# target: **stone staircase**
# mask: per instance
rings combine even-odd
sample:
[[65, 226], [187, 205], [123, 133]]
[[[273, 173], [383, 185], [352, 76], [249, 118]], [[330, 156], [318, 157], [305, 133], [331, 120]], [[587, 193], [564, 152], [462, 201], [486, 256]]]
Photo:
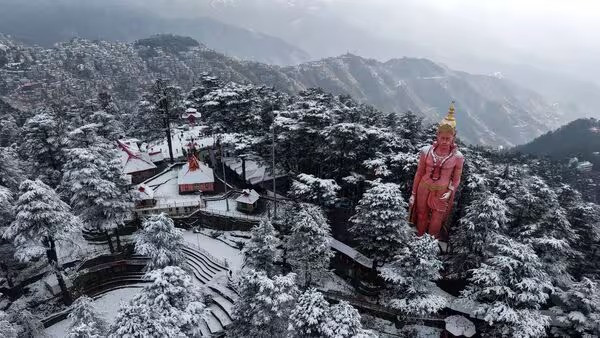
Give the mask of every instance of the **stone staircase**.
[[222, 286], [216, 283], [216, 279], [226, 280], [228, 268], [216, 262], [202, 252], [184, 245], [183, 250], [186, 257], [186, 264], [194, 277], [199, 283], [206, 286], [207, 296], [207, 317], [204, 319], [200, 328], [203, 336], [223, 336], [225, 330], [232, 322], [232, 317], [233, 305], [238, 296], [233, 290]]

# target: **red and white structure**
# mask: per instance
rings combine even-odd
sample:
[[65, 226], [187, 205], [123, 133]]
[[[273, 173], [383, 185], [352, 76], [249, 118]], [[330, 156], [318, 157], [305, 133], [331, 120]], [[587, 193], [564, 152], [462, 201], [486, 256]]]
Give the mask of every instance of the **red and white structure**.
[[117, 142], [118, 146], [121, 151], [121, 159], [123, 168], [123, 172], [131, 178], [131, 184], [137, 184], [151, 177], [155, 174], [157, 167], [153, 162], [148, 154], [140, 151], [134, 140], [118, 140]]
[[182, 119], [187, 120], [190, 125], [194, 125], [199, 121], [201, 117], [201, 113], [200, 113], [194, 108], [187, 108], [185, 112], [181, 115]]
[[188, 162], [179, 169], [177, 181], [179, 189], [179, 193], [202, 192], [210, 192], [214, 191], [214, 182], [215, 182], [213, 170], [205, 164], [199, 161], [191, 150], [188, 156]]

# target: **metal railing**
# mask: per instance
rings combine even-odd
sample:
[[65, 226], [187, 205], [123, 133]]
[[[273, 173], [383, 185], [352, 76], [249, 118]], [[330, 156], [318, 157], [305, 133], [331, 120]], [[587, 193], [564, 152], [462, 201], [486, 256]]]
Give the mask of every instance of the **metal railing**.
[[184, 245], [204, 255], [210, 261], [224, 268], [228, 269], [229, 265], [226, 260], [217, 258], [215, 257], [210, 253], [206, 250], [200, 247], [198, 244], [187, 241]]

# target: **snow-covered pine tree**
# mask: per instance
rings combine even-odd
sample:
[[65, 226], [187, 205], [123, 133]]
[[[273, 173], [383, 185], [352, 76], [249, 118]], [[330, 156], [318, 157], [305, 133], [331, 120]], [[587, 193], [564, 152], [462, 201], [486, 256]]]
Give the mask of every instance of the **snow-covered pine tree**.
[[311, 282], [323, 272], [329, 266], [329, 262], [333, 254], [330, 249], [330, 227], [322, 211], [319, 207], [309, 204], [302, 204], [294, 217], [294, 223], [291, 230], [291, 235], [287, 237], [285, 245], [287, 255], [286, 256], [288, 262], [301, 277], [305, 287], [310, 286]]
[[246, 337], [250, 338], [269, 337], [286, 337], [290, 315], [298, 296], [299, 292], [295, 283], [295, 274], [291, 273], [284, 276], [279, 275], [269, 278], [264, 271], [258, 271], [249, 269], [241, 276], [239, 284], [240, 298], [234, 303], [233, 317], [234, 321], [227, 333], [231, 337]]
[[432, 236], [426, 235], [418, 237], [413, 233], [413, 239], [408, 241], [405, 246], [398, 250], [392, 261], [381, 269], [380, 275], [390, 283], [388, 302], [390, 306], [397, 309], [407, 316], [422, 316], [437, 312], [446, 305], [446, 300], [434, 292], [435, 285], [434, 281], [441, 278], [439, 271], [443, 268], [443, 262], [438, 258], [439, 249], [437, 241]]
[[68, 198], [73, 209], [87, 228], [105, 234], [110, 250], [114, 252], [111, 237], [109, 231], [116, 231], [124, 222], [131, 209], [131, 197], [126, 179], [122, 172], [122, 166], [118, 152], [115, 147], [105, 143], [105, 139], [95, 136], [95, 128], [86, 132], [87, 137], [93, 142], [87, 147], [76, 147], [65, 150], [66, 156], [69, 160], [64, 166], [64, 172], [61, 186], [62, 194]]
[[66, 338], [97, 338], [106, 337], [108, 330], [108, 325], [104, 319], [98, 314], [94, 307], [92, 299], [86, 296], [80, 296], [73, 304], [69, 317], [71, 321]]
[[357, 241], [359, 250], [381, 264], [390, 260], [398, 249], [402, 247], [411, 239], [414, 232], [408, 225], [407, 205], [403, 198], [399, 185], [392, 183], [383, 183], [375, 181], [370, 189], [366, 190], [356, 209], [356, 214], [349, 219], [353, 225], [349, 230]]
[[8, 317], [7, 318], [9, 322], [13, 323], [13, 327], [17, 330], [17, 337], [22, 338], [35, 338], [46, 337], [46, 335], [43, 324], [38, 316], [31, 313], [28, 309], [24, 302], [19, 299], [12, 304], [7, 313]]
[[4, 311], [0, 310], [0, 337], [3, 338], [17, 338], [18, 336], [18, 330], [15, 324], [14, 324], [9, 321], [9, 317]]
[[259, 224], [253, 227], [251, 231], [251, 238], [245, 245], [243, 251], [245, 259], [245, 265], [256, 270], [263, 270], [270, 277], [274, 275], [275, 271], [274, 263], [276, 258], [277, 248], [280, 244], [280, 240], [277, 238], [274, 227], [269, 220], [262, 220]]
[[465, 208], [465, 215], [459, 219], [459, 225], [451, 238], [454, 250], [451, 257], [452, 266], [452, 270], [460, 275], [464, 275], [469, 270], [478, 267], [487, 256], [486, 251], [491, 240], [496, 234], [504, 232], [508, 219], [507, 215], [508, 209], [504, 201], [495, 194], [488, 191], [483, 191], [475, 196], [473, 201]]
[[63, 278], [62, 273], [56, 250], [56, 241], [69, 240], [70, 234], [79, 229], [79, 220], [72, 214], [69, 206], [60, 199], [53, 189], [39, 180], [33, 181], [27, 180], [21, 183], [19, 191], [20, 195], [15, 206], [15, 219], [3, 234], [4, 238], [12, 241], [17, 249], [16, 256], [23, 261], [28, 261], [46, 254], [49, 264], [53, 267], [54, 273], [58, 280], [65, 303], [71, 303], [71, 298]]
[[400, 132], [400, 136], [411, 141], [411, 143], [416, 144], [423, 138], [423, 127], [422, 123], [424, 119], [411, 111], [407, 111], [401, 115], [399, 120], [399, 124], [397, 128]]
[[530, 176], [522, 179], [507, 199], [507, 204], [511, 210], [509, 226], [509, 235], [524, 243], [529, 243], [533, 248], [544, 265], [544, 269], [550, 276], [556, 285], [567, 285], [572, 278], [567, 268], [567, 262], [579, 254], [571, 247], [579, 238], [568, 220], [566, 213], [559, 203], [558, 196], [552, 188], [548, 186], [544, 180], [537, 176]]
[[183, 235], [182, 231], [174, 226], [173, 220], [164, 213], [157, 215], [153, 215], [144, 220], [141, 230], [136, 233], [135, 240], [135, 250], [138, 254], [147, 256], [150, 258], [146, 268], [149, 270], [161, 269], [170, 266], [182, 266], [185, 259], [182, 249], [183, 243]]
[[600, 336], [600, 282], [583, 277], [580, 281], [571, 283], [565, 291], [559, 291], [555, 294], [560, 298], [560, 305], [552, 308], [556, 315], [558, 321], [564, 325], [551, 327], [551, 331], [554, 336], [567, 337], [584, 336], [595, 337]]
[[540, 259], [529, 245], [520, 243], [508, 237], [497, 235], [493, 239], [489, 246], [490, 256], [477, 268], [472, 270], [466, 289], [462, 292], [461, 297], [478, 302], [479, 306], [474, 313], [482, 316], [490, 325], [488, 334], [495, 336], [506, 336], [527, 338], [544, 336], [546, 328], [549, 324], [549, 317], [540, 313], [539, 308], [546, 302], [553, 287]]
[[368, 137], [367, 132], [369, 131], [362, 124], [356, 123], [348, 123], [344, 122], [332, 125], [326, 128], [322, 132], [328, 145], [325, 161], [329, 162], [328, 174], [332, 177], [340, 178], [346, 173], [356, 170], [362, 161], [361, 160], [365, 155], [363, 151]]
[[128, 303], [122, 305], [117, 314], [115, 321], [110, 328], [110, 337], [120, 337], [140, 338], [153, 337], [196, 337], [201, 336], [200, 325], [206, 313], [205, 298], [204, 292], [193, 282], [189, 274], [179, 267], [168, 266], [162, 269], [150, 271], [146, 276], [151, 282], [146, 286]]
[[7, 188], [14, 192], [17, 191], [20, 183], [23, 179], [23, 169], [22, 171], [23, 164], [19, 159], [16, 149], [13, 147], [5, 147], [0, 149], [0, 186]]
[[98, 127], [96, 132], [98, 136], [102, 137], [108, 141], [114, 142], [115, 141], [124, 135], [124, 127], [122, 123], [117, 120], [115, 116], [103, 110], [93, 112], [86, 122], [96, 124]]
[[31, 177], [38, 177], [52, 188], [56, 188], [60, 182], [61, 177], [62, 167], [65, 161], [63, 151], [65, 147], [65, 137], [60, 132], [61, 128], [59, 128], [58, 123], [52, 115], [44, 112], [37, 114], [28, 120], [23, 127], [22, 132], [22, 141], [20, 145], [20, 152], [31, 165]]
[[12, 221], [14, 214], [14, 209], [13, 202], [14, 204], [13, 196], [12, 192], [7, 188], [0, 185], [0, 230], [9, 225]]
[[322, 206], [332, 206], [335, 202], [337, 193], [340, 189], [339, 185], [332, 179], [322, 179], [309, 174], [302, 174], [304, 173], [298, 175], [296, 180], [293, 180], [292, 185], [289, 192], [291, 196], [300, 200], [303, 202], [313, 203]]
[[160, 78], [155, 80], [151, 87], [149, 92], [143, 94], [144, 100], [142, 101], [147, 103], [145, 106], [147, 117], [147, 122], [146, 129], [154, 129], [160, 126], [158, 130], [154, 130], [157, 134], [161, 131], [164, 132], [169, 146], [170, 163], [174, 162], [172, 151], [172, 143], [170, 125], [172, 121], [176, 120], [183, 109], [181, 92], [181, 88], [171, 84], [169, 80]]
[[327, 321], [321, 325], [321, 331], [324, 337], [336, 338], [377, 337], [370, 331], [363, 329], [361, 321], [361, 317], [358, 311], [346, 301], [341, 301], [337, 304], [330, 306]]
[[330, 324], [331, 319], [329, 315], [330, 306], [321, 293], [314, 288], [310, 288], [303, 293], [298, 299], [295, 307], [291, 313], [290, 320], [290, 336], [301, 338], [316, 337], [324, 337], [323, 328], [330, 329], [334, 328]]

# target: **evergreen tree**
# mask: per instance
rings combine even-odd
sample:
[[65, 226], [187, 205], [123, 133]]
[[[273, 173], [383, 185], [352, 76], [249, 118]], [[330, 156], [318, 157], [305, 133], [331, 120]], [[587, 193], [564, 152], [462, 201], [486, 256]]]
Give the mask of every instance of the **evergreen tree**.
[[169, 80], [163, 79], [156, 79], [151, 87], [149, 92], [143, 94], [143, 98], [141, 108], [143, 114], [138, 114], [141, 119], [145, 129], [152, 129], [152, 136], [162, 130], [166, 134], [171, 164], [174, 160], [172, 150], [172, 142], [170, 126], [171, 122], [177, 119], [179, 115], [183, 110], [181, 92], [181, 88], [171, 84]]
[[407, 316], [422, 316], [437, 312], [445, 306], [446, 300], [432, 291], [436, 286], [433, 281], [441, 278], [440, 273], [443, 263], [438, 257], [439, 250], [437, 241], [431, 236], [425, 235], [418, 237], [413, 233], [413, 239], [397, 252], [391, 263], [382, 268], [380, 274], [386, 281], [390, 282], [389, 299], [388, 303], [392, 307], [397, 309]]
[[112, 114], [107, 111], [103, 110], [98, 110], [93, 113], [87, 120], [88, 123], [92, 123], [98, 126], [97, 127], [96, 134], [104, 139], [108, 141], [114, 142], [120, 138], [124, 135], [124, 127], [122, 123]]
[[545, 330], [549, 323], [549, 317], [541, 314], [538, 309], [548, 300], [549, 293], [553, 288], [549, 277], [543, 269], [543, 264], [529, 245], [523, 244], [502, 235], [494, 236], [490, 249], [490, 256], [477, 268], [472, 270], [468, 285], [461, 296], [476, 301], [480, 304], [474, 313], [483, 317], [490, 325], [490, 335], [496, 335], [518, 337], [537, 337], [545, 335]]
[[562, 305], [552, 308], [562, 326], [552, 326], [552, 335], [565, 337], [584, 336], [600, 336], [600, 284], [596, 281], [591, 280], [587, 278], [583, 278], [578, 282], [574, 282], [569, 286], [567, 290], [556, 292]]
[[60, 133], [61, 129], [55, 118], [50, 114], [43, 112], [37, 114], [28, 120], [23, 127], [22, 134], [22, 142], [20, 148], [21, 153], [24, 157], [32, 166], [30, 175], [39, 177], [45, 183], [54, 189], [60, 183], [62, 168], [65, 161], [63, 151], [65, 147], [65, 139], [64, 135]]
[[158, 215], [153, 215], [143, 221], [142, 229], [136, 234], [135, 243], [135, 249], [136, 253], [147, 256], [150, 258], [146, 268], [149, 270], [161, 269], [170, 266], [181, 266], [186, 259], [181, 248], [183, 245], [183, 234], [181, 230], [174, 227], [173, 219], [162, 213]]
[[69, 160], [64, 166], [64, 171], [61, 189], [68, 199], [74, 210], [86, 227], [105, 234], [111, 251], [114, 251], [109, 231], [116, 231], [123, 224], [131, 209], [131, 198], [127, 181], [122, 172], [122, 166], [118, 151], [109, 144], [103, 143], [103, 139], [95, 136], [93, 130], [88, 130], [86, 134], [92, 141], [88, 147], [77, 147], [66, 150], [66, 156]]
[[18, 300], [9, 307], [7, 321], [13, 323], [13, 327], [17, 330], [17, 337], [22, 338], [35, 338], [46, 337], [46, 334], [44, 330], [44, 326], [40, 319], [37, 315], [32, 314], [21, 300]]
[[324, 299], [323, 295], [314, 288], [310, 288], [303, 293], [298, 299], [297, 303], [290, 316], [290, 329], [292, 332], [292, 337], [323, 337], [325, 336], [322, 330], [324, 327], [331, 331], [334, 328], [329, 326], [329, 322], [332, 318], [329, 318], [329, 303]]
[[386, 262], [393, 256], [395, 252], [409, 241], [413, 232], [408, 224], [407, 205], [402, 196], [400, 187], [393, 183], [383, 183], [375, 181], [371, 188], [366, 191], [356, 208], [356, 214], [349, 219], [353, 224], [350, 230], [358, 244], [359, 250], [379, 262]]
[[512, 196], [506, 199], [510, 206], [512, 202], [513, 218], [511, 235], [523, 242], [531, 244], [536, 253], [541, 259], [545, 269], [551, 277], [555, 285], [567, 285], [572, 278], [567, 270], [567, 262], [579, 254], [571, 246], [578, 241], [578, 236], [569, 222], [565, 211], [560, 205], [558, 195], [541, 177], [531, 176], [521, 180], [522, 184], [515, 189]]
[[18, 331], [17, 326], [10, 322], [8, 317], [9, 317], [4, 311], [0, 310], [0, 337], [5, 338], [17, 338], [18, 336]]
[[122, 304], [117, 314], [115, 321], [110, 328], [111, 336], [136, 338], [157, 337], [193, 337], [201, 335], [199, 328], [207, 310], [205, 304], [205, 297], [202, 290], [196, 286], [189, 275], [179, 267], [168, 266], [164, 268], [151, 271], [146, 276], [151, 282], [146, 286], [127, 304]]
[[257, 271], [250, 269], [241, 276], [239, 284], [240, 298], [234, 303], [233, 317], [234, 321], [227, 334], [232, 337], [285, 337], [288, 329], [290, 315], [299, 294], [295, 281], [295, 274], [291, 273], [284, 276], [274, 276], [272, 280], [262, 271]]
[[93, 305], [93, 300], [86, 296], [82, 296], [73, 303], [71, 313], [68, 315], [71, 321], [67, 335], [67, 338], [98, 338], [105, 337], [108, 331], [108, 326], [104, 319], [97, 313]]
[[20, 195], [15, 206], [16, 214], [15, 219], [3, 234], [4, 238], [12, 241], [17, 249], [16, 257], [23, 261], [28, 261], [45, 254], [49, 263], [53, 268], [63, 295], [63, 300], [68, 304], [72, 301], [64, 281], [56, 250], [56, 241], [68, 240], [71, 233], [78, 228], [79, 222], [71, 213], [70, 207], [59, 198], [52, 188], [38, 180], [34, 181], [26, 180], [20, 186], [19, 191]]
[[415, 143], [423, 137], [423, 128], [422, 124], [423, 118], [418, 116], [414, 112], [408, 111], [401, 115], [398, 129], [402, 138], [410, 140]]
[[293, 180], [291, 189], [290, 190], [290, 195], [295, 198], [304, 202], [313, 203], [322, 206], [332, 206], [335, 202], [337, 193], [340, 189], [339, 185], [332, 179], [322, 179], [309, 174], [298, 174], [297, 180]]
[[17, 192], [19, 185], [23, 179], [23, 163], [19, 159], [17, 153], [13, 147], [8, 148], [0, 148], [0, 185], [12, 191]]
[[451, 237], [454, 250], [451, 258], [454, 271], [461, 275], [465, 273], [469, 270], [478, 267], [487, 256], [486, 251], [491, 240], [496, 234], [503, 233], [508, 222], [508, 209], [504, 201], [499, 198], [496, 194], [484, 191], [476, 195], [473, 201], [465, 209], [465, 215], [460, 218], [458, 227], [456, 231]]
[[320, 208], [309, 204], [303, 204], [294, 217], [294, 223], [291, 230], [291, 234], [287, 239], [285, 244], [288, 261], [292, 266], [302, 277], [305, 288], [310, 285], [314, 277], [318, 276], [328, 267], [330, 259], [333, 255], [329, 246], [330, 227]]
[[243, 251], [245, 258], [245, 265], [253, 269], [263, 271], [269, 276], [274, 276], [275, 268], [274, 264], [277, 252], [277, 248], [280, 244], [279, 240], [276, 236], [274, 227], [269, 220], [262, 220], [259, 224], [253, 227], [251, 231], [251, 238], [244, 247]]
[[375, 335], [371, 332], [362, 328], [360, 313], [355, 308], [345, 301], [341, 301], [337, 304], [333, 305], [329, 308], [329, 315], [328, 313], [329, 320], [320, 327], [324, 337], [338, 338], [375, 337]]

